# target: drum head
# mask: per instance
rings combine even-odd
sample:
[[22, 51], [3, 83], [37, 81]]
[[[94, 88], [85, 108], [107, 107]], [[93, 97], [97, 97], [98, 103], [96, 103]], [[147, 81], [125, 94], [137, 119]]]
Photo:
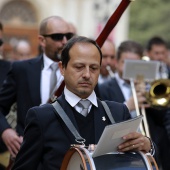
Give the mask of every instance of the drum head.
[[88, 157], [83, 154], [85, 154], [84, 149], [85, 148], [81, 148], [73, 147], [74, 148], [70, 148], [67, 152], [63, 160], [62, 165], [60, 170], [88, 170], [86, 164], [85, 156], [86, 157]]
[[70, 161], [69, 161], [67, 166], [67, 170], [84, 170], [85, 169], [84, 164], [80, 155], [78, 152], [74, 152], [71, 158], [70, 157]]

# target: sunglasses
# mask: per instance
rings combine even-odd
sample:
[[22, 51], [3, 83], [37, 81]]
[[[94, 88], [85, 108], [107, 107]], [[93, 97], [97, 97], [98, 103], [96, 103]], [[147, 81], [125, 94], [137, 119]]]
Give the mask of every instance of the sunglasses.
[[45, 37], [49, 37], [53, 40], [55, 41], [59, 41], [63, 40], [63, 39], [65, 36], [67, 40], [71, 39], [74, 35], [73, 33], [64, 33], [66, 34], [58, 33], [54, 33], [56, 34], [42, 35]]
[[0, 41], [0, 47], [3, 43], [3, 40], [1, 38]]

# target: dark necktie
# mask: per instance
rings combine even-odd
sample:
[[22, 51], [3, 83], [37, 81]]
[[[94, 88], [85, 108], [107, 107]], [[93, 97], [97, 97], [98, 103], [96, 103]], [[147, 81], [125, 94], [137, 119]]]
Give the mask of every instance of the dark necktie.
[[81, 112], [82, 115], [86, 117], [88, 113], [88, 109], [90, 105], [91, 102], [90, 101], [86, 99], [87, 100], [80, 100], [79, 103], [82, 108], [83, 108]]

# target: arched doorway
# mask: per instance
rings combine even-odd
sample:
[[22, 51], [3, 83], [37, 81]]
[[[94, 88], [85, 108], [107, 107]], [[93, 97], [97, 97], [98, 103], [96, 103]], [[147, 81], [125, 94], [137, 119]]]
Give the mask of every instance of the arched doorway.
[[2, 22], [4, 26], [4, 33], [3, 35], [5, 43], [4, 48], [4, 56], [5, 58], [10, 60], [12, 57], [12, 53], [11, 53], [13, 45], [18, 41], [22, 39], [22, 40], [26, 40], [31, 44], [33, 56], [37, 55], [38, 51], [38, 41], [37, 37], [38, 33], [38, 19], [37, 12], [35, 8], [30, 2], [21, 0], [12, 0], [3, 5], [0, 12], [0, 19]]

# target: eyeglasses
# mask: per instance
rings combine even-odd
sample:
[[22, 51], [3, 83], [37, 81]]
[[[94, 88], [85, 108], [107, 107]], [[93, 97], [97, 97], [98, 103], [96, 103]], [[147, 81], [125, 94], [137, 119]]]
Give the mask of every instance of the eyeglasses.
[[1, 38], [0, 41], [0, 47], [3, 43], [3, 40]]
[[45, 37], [49, 37], [53, 40], [55, 41], [59, 41], [63, 40], [63, 39], [65, 36], [67, 40], [71, 39], [74, 35], [73, 33], [64, 33], [66, 34], [58, 33], [54, 33], [56, 34], [42, 35]]

